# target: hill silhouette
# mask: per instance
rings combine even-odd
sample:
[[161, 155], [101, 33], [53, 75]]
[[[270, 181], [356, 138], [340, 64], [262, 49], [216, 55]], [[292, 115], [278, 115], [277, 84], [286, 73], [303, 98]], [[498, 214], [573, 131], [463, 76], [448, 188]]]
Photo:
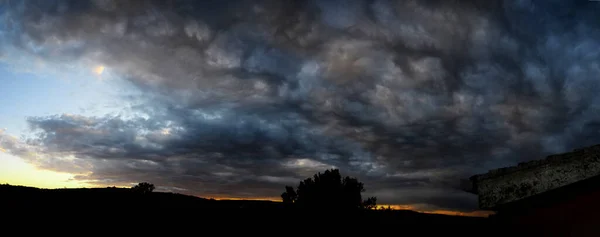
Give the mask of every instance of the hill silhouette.
[[298, 229], [298, 231], [309, 231], [315, 229], [340, 233], [352, 233], [356, 231], [366, 231], [376, 226], [400, 228], [404, 231], [416, 230], [420, 233], [457, 233], [463, 236], [478, 235], [476, 229], [489, 228], [492, 223], [489, 218], [456, 216], [423, 213], [407, 210], [356, 210], [352, 211], [326, 208], [320, 210], [295, 208], [290, 208], [282, 202], [251, 200], [216, 200], [169, 192], [153, 192], [145, 193], [137, 192], [130, 188], [80, 188], [46, 189], [5, 184], [0, 186], [0, 201], [3, 205], [4, 214], [15, 213], [22, 215], [35, 216], [40, 220], [54, 220], [63, 214], [71, 220], [75, 217], [85, 221], [109, 219], [114, 222], [141, 221], [160, 223], [161, 226], [180, 226], [184, 223], [202, 223], [203, 228], [208, 229], [227, 230], [228, 227], [222, 227], [223, 223], [236, 228], [244, 226], [244, 230], [257, 233], [272, 233], [270, 229], [276, 234], [278, 228]]
[[138, 206], [149, 206], [155, 209], [164, 209], [183, 208], [187, 209], [226, 208], [282, 208], [282, 204], [278, 202], [257, 200], [216, 200], [181, 194], [168, 192], [160, 192], [140, 193], [128, 188], [118, 188], [114, 187], [100, 188], [78, 188], [44, 189], [31, 187], [2, 184], [0, 187], [0, 203], [10, 203], [14, 206], [19, 206], [31, 208], [49, 208], [53, 207], [74, 208], [80, 206], [98, 208], [132, 208]]

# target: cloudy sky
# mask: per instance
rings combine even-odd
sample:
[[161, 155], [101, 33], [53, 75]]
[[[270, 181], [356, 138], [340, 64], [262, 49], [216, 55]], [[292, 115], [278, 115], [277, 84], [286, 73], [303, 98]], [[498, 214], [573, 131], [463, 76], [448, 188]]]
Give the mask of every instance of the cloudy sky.
[[547, 0], [533, 1], [364, 0], [166, 1], [64, 1], [58, 0], [4, 1], [0, 1], [0, 182], [49, 187], [127, 185], [143, 181], [152, 182], [164, 190], [209, 197], [254, 198], [278, 198], [285, 185], [293, 185], [303, 178], [332, 167], [365, 183], [367, 194], [377, 196], [379, 203], [403, 205], [422, 210], [449, 210], [469, 212], [477, 209], [476, 196], [458, 190], [458, 181], [471, 175], [600, 142], [600, 2]]

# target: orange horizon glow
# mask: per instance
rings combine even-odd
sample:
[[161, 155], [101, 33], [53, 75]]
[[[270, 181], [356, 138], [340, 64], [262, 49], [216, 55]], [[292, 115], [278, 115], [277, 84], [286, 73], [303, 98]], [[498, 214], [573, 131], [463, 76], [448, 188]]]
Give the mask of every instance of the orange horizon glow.
[[463, 212], [444, 210], [435, 210], [433, 211], [418, 211], [422, 213], [432, 214], [436, 214], [447, 215], [458, 216], [477, 217], [488, 217], [496, 212], [491, 211], [477, 210], [478, 211], [467, 212]]
[[411, 205], [392, 205], [380, 204], [375, 207], [379, 209], [382, 208], [387, 209], [388, 207], [393, 210], [406, 210], [429, 214], [436, 214], [456, 216], [480, 217], [488, 217], [492, 214], [495, 214], [492, 211], [478, 210], [470, 212], [464, 212], [448, 210], [420, 210], [416, 207]]
[[245, 198], [227, 197], [206, 197], [196, 196], [198, 197], [210, 199], [221, 200], [239, 200], [258, 201], [267, 201], [278, 202], [282, 202], [282, 200], [280, 199], [275, 199], [266, 197], [266, 198], [257, 197], [255, 198]]

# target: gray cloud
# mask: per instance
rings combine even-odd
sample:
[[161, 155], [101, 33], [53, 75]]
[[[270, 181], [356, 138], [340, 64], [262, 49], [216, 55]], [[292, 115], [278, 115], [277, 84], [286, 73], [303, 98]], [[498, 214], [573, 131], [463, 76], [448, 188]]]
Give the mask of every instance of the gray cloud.
[[29, 123], [38, 134], [26, 143], [45, 157], [39, 164], [46, 168], [65, 171], [86, 170], [78, 179], [110, 184], [150, 180], [160, 186], [199, 195], [278, 196], [283, 187], [311, 174], [333, 166], [364, 181], [369, 193], [378, 195], [381, 203], [421, 204], [434, 208], [469, 210], [477, 207], [474, 197], [455, 189], [458, 180], [480, 172], [600, 142], [597, 97], [600, 51], [597, 3], [584, 1], [394, 1], [371, 1], [204, 1], [7, 1], [5, 36], [17, 46], [48, 60], [77, 60], [83, 58], [95, 60], [121, 75], [142, 92], [145, 103], [133, 108], [139, 116], [135, 118], [112, 116], [93, 118], [70, 115], [29, 118]]

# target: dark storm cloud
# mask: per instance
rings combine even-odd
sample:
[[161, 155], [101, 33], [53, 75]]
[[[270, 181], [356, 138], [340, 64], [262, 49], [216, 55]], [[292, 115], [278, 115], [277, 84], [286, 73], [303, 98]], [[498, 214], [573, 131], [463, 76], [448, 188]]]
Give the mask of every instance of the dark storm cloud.
[[26, 142], [46, 157], [34, 159], [48, 169], [75, 170], [69, 163], [92, 172], [77, 178], [109, 184], [151, 180], [158, 185], [201, 195], [277, 196], [284, 184], [292, 184], [313, 173], [334, 166], [365, 181], [369, 194], [378, 195], [381, 203], [422, 204], [432, 208], [471, 209], [476, 206], [474, 197], [455, 189], [458, 180], [480, 172], [600, 142], [598, 131], [600, 52], [599, 3], [584, 1], [375, 1], [8, 1], [5, 5], [5, 36], [18, 46], [49, 60], [93, 59], [120, 74], [143, 92], [146, 103], [136, 107], [138, 118], [112, 117], [92, 118], [70, 115], [31, 118], [29, 122], [39, 134]]

